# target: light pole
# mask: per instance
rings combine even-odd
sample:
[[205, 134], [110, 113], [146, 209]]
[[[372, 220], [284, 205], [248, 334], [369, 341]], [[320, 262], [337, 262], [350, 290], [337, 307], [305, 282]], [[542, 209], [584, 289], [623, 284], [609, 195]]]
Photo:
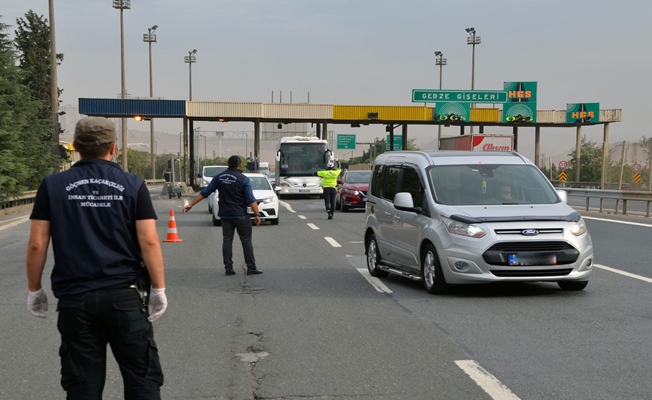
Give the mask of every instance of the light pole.
[[189, 64], [189, 101], [192, 101], [192, 71], [191, 67], [193, 63], [196, 63], [196, 59], [195, 55], [197, 51], [196, 49], [192, 49], [194, 50], [188, 52], [188, 56], [184, 56], [184, 62]]
[[[436, 66], [439, 66], [440, 71], [439, 76], [439, 88], [441, 91], [442, 87], [443, 67], [443, 66], [447, 64], [447, 59], [443, 58], [443, 53], [440, 51], [435, 51], [434, 53], [436, 57]], [[438, 126], [438, 145], [437, 149], [439, 149], [440, 145], [441, 137], [441, 132], [442, 128], [440, 123]]]
[[[59, 156], [59, 132], [60, 128], [59, 119], [59, 98], [57, 76], [56, 42], [55, 37], [54, 6], [54, 0], [49, 0], [49, 14], [50, 36], [50, 62], [51, 84], [51, 110], [53, 130], [52, 141], [53, 139], [53, 151], [56, 156]], [[58, 172], [59, 168], [57, 165], [56, 169]]]
[[[126, 9], [130, 9], [130, 0], [113, 0], [113, 8], [120, 10], [120, 30], [121, 52], [121, 98], [126, 99], [125, 65], [124, 35], [124, 26], [123, 11]], [[122, 118], [122, 166], [124, 171], [128, 171], [127, 136], [127, 122], [126, 118]]]
[[[143, 41], [149, 44], [149, 72], [150, 98], [154, 97], [153, 96], [152, 55], [152, 43], [158, 41], [156, 36], [154, 33], [159, 26], [155, 25], [148, 29], [148, 33], [143, 35]], [[154, 146], [154, 121], [152, 117], [150, 120], [150, 144], [152, 179], [156, 179], [155, 175], [156, 173], [155, 162], [156, 156], [153, 150]]]
[[199, 157], [198, 152], [200, 131], [200, 127], [196, 127], [195, 129], [194, 127], [193, 138], [193, 145], [195, 165], [196, 170], [194, 171], [195, 177], [199, 174]]
[[[471, 86], [471, 90], [474, 90], [474, 86], [475, 56], [475, 46], [481, 44], [481, 37], [476, 35], [476, 31], [474, 27], [469, 27], [471, 28], [466, 28], [466, 32], [471, 35], [467, 38], [467, 45], [472, 45], [472, 71]], [[473, 125], [470, 126], [470, 132], [473, 133], [474, 129]], [[470, 105], [473, 107], [473, 104]]]

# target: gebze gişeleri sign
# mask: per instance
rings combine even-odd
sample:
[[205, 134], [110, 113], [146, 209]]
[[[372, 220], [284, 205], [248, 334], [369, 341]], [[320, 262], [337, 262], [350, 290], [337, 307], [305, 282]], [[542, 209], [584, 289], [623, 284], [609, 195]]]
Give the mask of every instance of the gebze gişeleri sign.
[[413, 89], [412, 94], [412, 102], [455, 102], [478, 103], [503, 103], [507, 102], [508, 95], [506, 91], [499, 91], [477, 90], [468, 91], [458, 90], [442, 90], [420, 89]]

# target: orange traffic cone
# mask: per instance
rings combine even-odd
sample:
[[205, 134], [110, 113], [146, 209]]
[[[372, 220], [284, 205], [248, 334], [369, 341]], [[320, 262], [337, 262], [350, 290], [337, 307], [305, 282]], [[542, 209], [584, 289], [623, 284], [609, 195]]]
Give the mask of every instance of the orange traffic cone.
[[168, 225], [167, 237], [166, 238], [163, 242], [182, 242], [182, 241], [178, 236], [175, 218], [174, 213], [174, 212], [171, 208], [170, 213], [170, 219]]

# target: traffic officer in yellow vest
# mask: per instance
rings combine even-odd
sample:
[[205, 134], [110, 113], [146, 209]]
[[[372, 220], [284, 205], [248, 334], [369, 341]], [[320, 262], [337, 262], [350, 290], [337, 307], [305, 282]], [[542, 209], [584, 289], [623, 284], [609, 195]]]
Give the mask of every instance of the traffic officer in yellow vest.
[[335, 208], [335, 199], [336, 195], [337, 177], [341, 174], [341, 169], [334, 169], [334, 162], [327, 162], [327, 169], [319, 171], [316, 174], [322, 178], [323, 195], [325, 203], [326, 212], [328, 213], [328, 219], [333, 219], [333, 216]]

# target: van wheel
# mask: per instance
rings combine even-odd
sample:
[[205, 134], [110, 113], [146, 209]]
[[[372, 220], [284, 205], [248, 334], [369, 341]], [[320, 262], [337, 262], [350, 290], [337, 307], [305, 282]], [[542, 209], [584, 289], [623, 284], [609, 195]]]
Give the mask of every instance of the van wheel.
[[271, 225], [278, 225], [279, 223], [279, 217], [275, 218], [277, 219], [271, 219], [270, 221]]
[[380, 256], [378, 252], [378, 248], [376, 239], [374, 234], [371, 234], [367, 244], [367, 264], [368, 270], [371, 276], [376, 277], [386, 277], [389, 273], [378, 268], [380, 260]]
[[221, 226], [221, 219], [219, 219], [215, 218], [214, 214], [212, 214], [212, 220], [213, 226]]
[[422, 255], [422, 262], [421, 273], [424, 286], [427, 292], [431, 294], [443, 294], [447, 292], [449, 287], [445, 280], [434, 246], [427, 244]]
[[568, 291], [579, 291], [584, 289], [588, 285], [588, 281], [558, 281], [557, 283], [561, 289], [561, 290]]
[[211, 205], [210, 207], [210, 203], [209, 201], [208, 209], [208, 213], [211, 213], [211, 215], [213, 211]]

